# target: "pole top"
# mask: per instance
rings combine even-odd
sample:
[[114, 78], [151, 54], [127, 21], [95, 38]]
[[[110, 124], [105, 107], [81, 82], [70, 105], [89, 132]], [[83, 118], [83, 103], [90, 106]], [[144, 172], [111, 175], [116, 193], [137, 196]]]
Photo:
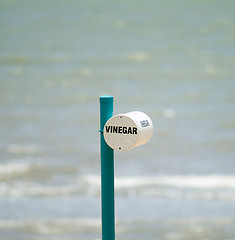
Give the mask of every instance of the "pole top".
[[103, 103], [108, 103], [113, 102], [113, 96], [107, 95], [103, 95], [105, 96], [100, 96], [100, 102]]

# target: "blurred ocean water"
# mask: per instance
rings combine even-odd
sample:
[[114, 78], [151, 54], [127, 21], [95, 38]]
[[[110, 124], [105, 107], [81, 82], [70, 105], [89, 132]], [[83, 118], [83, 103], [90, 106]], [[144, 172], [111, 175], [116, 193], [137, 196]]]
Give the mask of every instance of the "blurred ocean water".
[[183, 1], [109, 1], [105, 0], [87, 1], [60, 1], [1, 0], [0, 5], [0, 199], [0, 239], [62, 239], [101, 239], [100, 206], [99, 108], [99, 96], [105, 94], [114, 95], [114, 114], [138, 110], [148, 113], [154, 123], [154, 135], [147, 145], [125, 152], [115, 152], [116, 226], [116, 238], [129, 240], [140, 239], [204, 239], [235, 239], [235, 70], [235, 18], [234, 14], [235, 4], [233, 0]]

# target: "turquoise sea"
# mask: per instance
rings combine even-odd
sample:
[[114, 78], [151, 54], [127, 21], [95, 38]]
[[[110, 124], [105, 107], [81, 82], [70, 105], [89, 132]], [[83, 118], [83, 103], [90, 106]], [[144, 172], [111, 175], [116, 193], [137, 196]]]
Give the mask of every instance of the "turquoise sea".
[[163, 0], [130, 1], [92, 0], [88, 1], [74, 0], [0, 0], [0, 240], [74, 240], [101, 240], [99, 128], [99, 96], [108, 94], [114, 96], [114, 114], [130, 112], [135, 110], [142, 111], [150, 116], [154, 125], [154, 135], [149, 143], [129, 151], [115, 153], [116, 239], [123, 240], [235, 240], [235, 13], [235, 0], [179, 0], [175, 1]]

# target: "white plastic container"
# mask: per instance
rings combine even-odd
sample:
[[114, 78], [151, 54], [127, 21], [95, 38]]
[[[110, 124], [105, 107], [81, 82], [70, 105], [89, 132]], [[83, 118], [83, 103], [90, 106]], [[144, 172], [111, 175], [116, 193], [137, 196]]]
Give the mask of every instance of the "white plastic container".
[[115, 150], [122, 151], [128, 150], [146, 143], [151, 139], [153, 132], [153, 125], [151, 120], [144, 112], [137, 111], [127, 113], [115, 115], [106, 122], [103, 132], [105, 141], [111, 148]]

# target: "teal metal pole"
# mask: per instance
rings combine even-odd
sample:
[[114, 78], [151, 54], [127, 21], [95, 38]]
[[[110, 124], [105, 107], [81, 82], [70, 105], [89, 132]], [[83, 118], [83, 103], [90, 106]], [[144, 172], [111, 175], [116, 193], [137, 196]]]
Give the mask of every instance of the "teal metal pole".
[[113, 96], [100, 96], [100, 129], [101, 135], [100, 133], [101, 155], [101, 203], [102, 225], [102, 240], [115, 240], [115, 213], [114, 192], [114, 151], [107, 144], [104, 139], [103, 132], [104, 126], [108, 119], [113, 116]]

